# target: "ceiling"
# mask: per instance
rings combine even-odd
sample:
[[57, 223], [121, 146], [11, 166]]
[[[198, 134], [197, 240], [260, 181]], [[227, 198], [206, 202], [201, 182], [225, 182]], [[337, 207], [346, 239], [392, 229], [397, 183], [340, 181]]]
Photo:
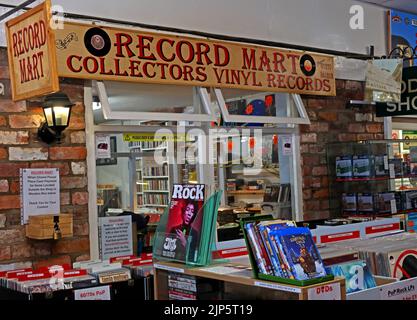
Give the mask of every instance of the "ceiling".
[[374, 4], [388, 8], [395, 9], [402, 11], [405, 11], [417, 14], [417, 0], [362, 0], [360, 1]]

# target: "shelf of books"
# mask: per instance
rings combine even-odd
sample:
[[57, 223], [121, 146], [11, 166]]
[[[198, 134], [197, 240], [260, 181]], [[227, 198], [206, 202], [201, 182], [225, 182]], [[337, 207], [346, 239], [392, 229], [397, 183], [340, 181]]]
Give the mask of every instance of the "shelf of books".
[[135, 210], [139, 208], [148, 208], [152, 211], [157, 210], [160, 214], [169, 204], [169, 197], [170, 179], [168, 162], [165, 160], [161, 162], [154, 159], [153, 151], [167, 150], [167, 144], [162, 142], [153, 142], [144, 141], [142, 142], [129, 142], [129, 148], [131, 152], [145, 152], [149, 153], [149, 156], [136, 158], [136, 193]]

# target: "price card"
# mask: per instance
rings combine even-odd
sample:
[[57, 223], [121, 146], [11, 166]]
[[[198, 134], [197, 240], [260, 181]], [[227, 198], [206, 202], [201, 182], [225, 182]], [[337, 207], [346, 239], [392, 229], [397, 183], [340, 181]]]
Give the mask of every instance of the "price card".
[[390, 164], [389, 165], [389, 172], [390, 178], [395, 178], [395, 168], [393, 163], [392, 163]]
[[74, 300], [111, 300], [110, 287], [111, 286], [103, 286], [101, 287], [96, 287], [84, 289], [76, 290], [74, 290]]
[[328, 284], [308, 289], [308, 300], [341, 300], [341, 294], [340, 283], [338, 282], [336, 283]]

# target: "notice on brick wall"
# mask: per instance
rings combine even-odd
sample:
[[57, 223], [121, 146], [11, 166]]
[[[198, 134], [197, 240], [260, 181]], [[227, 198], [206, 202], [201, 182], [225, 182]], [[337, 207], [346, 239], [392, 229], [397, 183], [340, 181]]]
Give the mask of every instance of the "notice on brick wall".
[[55, 168], [48, 168], [44, 169], [20, 169], [21, 220], [22, 224], [27, 224], [29, 216], [40, 215], [54, 215], [60, 213], [60, 192], [59, 169]]
[[99, 224], [101, 243], [101, 259], [105, 260], [114, 257], [133, 255], [132, 235], [132, 216], [119, 216], [117, 217], [105, 217], [99, 218]]

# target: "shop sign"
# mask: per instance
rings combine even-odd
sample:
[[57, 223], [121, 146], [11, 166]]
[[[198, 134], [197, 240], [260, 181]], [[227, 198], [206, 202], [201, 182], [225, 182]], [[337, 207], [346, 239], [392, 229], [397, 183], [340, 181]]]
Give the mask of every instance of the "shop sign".
[[56, 65], [56, 55], [54, 33], [50, 27], [50, 19], [51, 17], [50, 4], [49, 0], [19, 16], [6, 22], [6, 31], [8, 43], [8, 54], [12, 92], [13, 101], [22, 100], [32, 97], [48, 94], [59, 90], [59, 82]]
[[66, 22], [63, 29], [55, 30], [58, 71], [60, 77], [162, 84], [185, 85], [245, 89], [252, 90], [295, 93], [328, 96], [336, 95], [333, 56], [267, 47], [256, 46], [240, 43], [208, 40], [203, 38], [181, 37], [174, 35], [130, 29], [123, 29], [70, 22]]
[[381, 300], [417, 300], [417, 278], [405, 280], [399, 282], [384, 286], [381, 287], [380, 292], [380, 296]]
[[99, 223], [101, 243], [101, 255], [102, 260], [105, 260], [114, 257], [124, 256], [133, 254], [132, 235], [132, 220], [131, 216], [120, 216], [116, 217], [103, 217], [99, 218]]
[[376, 117], [385, 117], [405, 115], [413, 115], [417, 114], [417, 66], [412, 67], [404, 68], [403, 72], [401, 90], [401, 102], [398, 103], [394, 102], [381, 103], [377, 102], [376, 105]]
[[101, 286], [103, 287], [98, 287], [88, 288], [84, 289], [74, 290], [74, 299], [75, 301], [88, 300], [111, 300], [110, 286]]
[[330, 284], [326, 285], [318, 286], [308, 289], [308, 300], [341, 300], [341, 293], [340, 282]]
[[124, 133], [123, 136], [123, 141], [126, 142], [164, 142], [168, 141], [179, 142], [188, 142], [192, 141], [192, 137], [184, 133], [184, 134], [161, 133]]
[[58, 168], [49, 169], [21, 169], [20, 173], [21, 191], [21, 201], [22, 205], [21, 210], [22, 220], [22, 224], [27, 224], [29, 216], [55, 214], [60, 214], [60, 193], [59, 170]]

